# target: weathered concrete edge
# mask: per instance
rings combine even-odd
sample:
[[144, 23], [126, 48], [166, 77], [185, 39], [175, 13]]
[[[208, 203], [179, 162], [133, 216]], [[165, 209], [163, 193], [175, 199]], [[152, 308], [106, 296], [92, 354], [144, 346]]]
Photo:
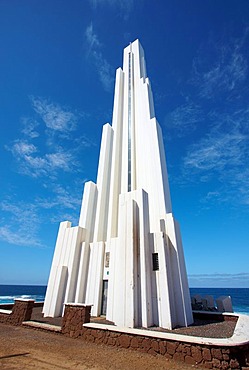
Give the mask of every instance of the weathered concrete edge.
[[61, 332], [61, 327], [59, 326], [43, 323], [32, 321], [24, 321], [22, 324], [22, 325], [34, 328], [39, 329], [50, 331], [57, 332]]
[[10, 310], [0, 309], [0, 313], [4, 314], [9, 315], [12, 313], [12, 310]]
[[165, 339], [181, 342], [189, 343], [206, 345], [225, 346], [239, 346], [249, 344], [249, 316], [240, 314], [233, 315], [239, 318], [238, 319], [234, 332], [233, 336], [229, 338], [209, 338], [192, 336], [162, 332], [155, 331], [151, 330], [130, 328], [119, 327], [112, 325], [101, 324], [95, 323], [89, 323], [83, 324], [83, 327], [94, 329], [107, 330], [109, 331], [120, 332], [127, 334], [132, 334], [162, 339], [167, 340]]

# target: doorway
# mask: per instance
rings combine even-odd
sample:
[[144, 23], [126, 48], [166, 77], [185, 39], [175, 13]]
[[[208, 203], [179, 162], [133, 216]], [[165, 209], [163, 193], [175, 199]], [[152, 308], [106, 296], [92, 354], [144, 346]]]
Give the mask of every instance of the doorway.
[[103, 280], [102, 296], [101, 311], [101, 315], [106, 316], [107, 302], [108, 285], [108, 280]]

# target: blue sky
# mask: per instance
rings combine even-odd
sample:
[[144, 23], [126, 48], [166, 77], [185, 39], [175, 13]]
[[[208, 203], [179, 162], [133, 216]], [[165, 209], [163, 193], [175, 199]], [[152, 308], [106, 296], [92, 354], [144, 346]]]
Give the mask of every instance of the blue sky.
[[140, 39], [145, 51], [148, 75], [151, 81], [157, 118], [163, 130], [174, 215], [180, 221], [190, 287], [249, 287], [249, 156], [249, 4], [247, 0], [212, 0], [206, 1], [186, 0], [73, 0], [0, 0], [0, 156], [1, 160], [0, 183], [0, 284], [47, 284], [59, 221], [70, 220], [77, 226], [84, 181], [95, 181], [97, 168], [102, 125], [111, 121], [115, 71], [122, 63], [123, 48], [136, 39]]

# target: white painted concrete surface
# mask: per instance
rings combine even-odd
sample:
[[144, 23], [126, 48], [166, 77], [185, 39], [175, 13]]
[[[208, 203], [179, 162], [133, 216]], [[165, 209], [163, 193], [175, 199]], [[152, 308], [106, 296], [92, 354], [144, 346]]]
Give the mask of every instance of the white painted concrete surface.
[[[148, 327], [155, 325], [170, 329], [177, 325], [187, 326], [193, 322], [186, 270], [179, 226], [172, 213], [165, 154], [161, 130], [155, 116], [152, 91], [146, 71], [144, 52], [138, 39], [124, 49], [123, 69], [117, 69], [116, 76], [112, 125], [104, 124], [100, 152], [97, 183], [89, 182], [85, 184], [79, 226], [73, 229], [68, 221], [61, 223], [59, 231], [44, 306], [44, 316], [57, 316], [63, 312], [63, 303], [70, 302], [92, 304], [92, 314], [97, 316], [103, 313], [102, 299], [103, 279], [108, 281], [108, 289], [106, 318], [119, 326], [132, 328], [138, 326]], [[158, 257], [159, 270], [153, 269], [152, 256], [155, 252], [154, 258]], [[104, 266], [109, 251], [110, 262], [108, 267]]]

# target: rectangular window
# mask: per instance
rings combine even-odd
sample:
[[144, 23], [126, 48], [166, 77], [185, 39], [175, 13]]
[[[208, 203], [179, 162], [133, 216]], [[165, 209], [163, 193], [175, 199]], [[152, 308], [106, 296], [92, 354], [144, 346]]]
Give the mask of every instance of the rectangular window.
[[159, 270], [159, 260], [158, 253], [152, 253], [152, 259], [153, 267], [153, 271], [155, 271]]
[[109, 268], [110, 256], [110, 252], [106, 252], [105, 255], [105, 268]]

